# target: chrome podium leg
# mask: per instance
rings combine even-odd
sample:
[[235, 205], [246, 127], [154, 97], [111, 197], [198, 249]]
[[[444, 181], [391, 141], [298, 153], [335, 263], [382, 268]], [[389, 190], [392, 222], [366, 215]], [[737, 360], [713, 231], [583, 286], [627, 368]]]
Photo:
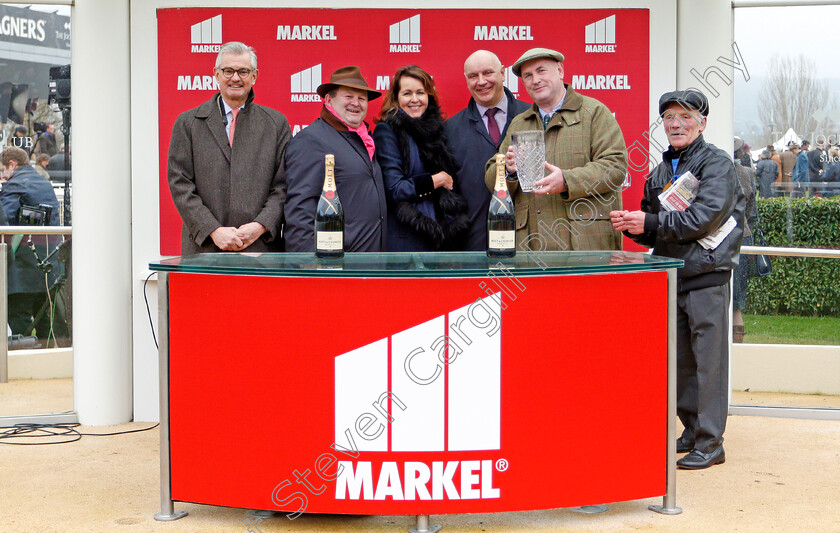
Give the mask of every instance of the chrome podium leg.
[[168, 274], [159, 271], [158, 276], [159, 341], [159, 381], [160, 413], [160, 471], [161, 485], [160, 489], [161, 511], [154, 515], [155, 520], [162, 521], [172, 521], [188, 515], [187, 511], [175, 511], [173, 502], [171, 498], [171, 485], [169, 417], [169, 333]]
[[674, 515], [682, 513], [682, 509], [676, 506], [676, 374], [676, 357], [677, 351], [676, 340], [677, 276], [676, 269], [672, 268], [668, 270], [668, 294], [667, 361], [667, 422], [666, 485], [666, 491], [662, 505], [651, 505], [648, 509], [661, 514]]
[[416, 527], [409, 527], [409, 533], [435, 533], [439, 532], [443, 527], [439, 525], [429, 525], [429, 515], [417, 515]]

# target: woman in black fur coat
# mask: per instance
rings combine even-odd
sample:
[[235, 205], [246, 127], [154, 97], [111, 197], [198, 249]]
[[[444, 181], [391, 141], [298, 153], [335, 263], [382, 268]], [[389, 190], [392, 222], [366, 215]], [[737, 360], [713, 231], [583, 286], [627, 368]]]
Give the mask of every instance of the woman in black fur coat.
[[463, 238], [468, 227], [467, 206], [464, 199], [452, 191], [457, 167], [449, 149], [444, 131], [444, 123], [437, 100], [437, 94], [431, 78], [425, 71], [413, 64], [398, 69], [385, 96], [373, 135], [375, 142], [375, 155], [382, 169], [388, 206], [388, 219], [386, 251], [416, 251], [461, 250]]

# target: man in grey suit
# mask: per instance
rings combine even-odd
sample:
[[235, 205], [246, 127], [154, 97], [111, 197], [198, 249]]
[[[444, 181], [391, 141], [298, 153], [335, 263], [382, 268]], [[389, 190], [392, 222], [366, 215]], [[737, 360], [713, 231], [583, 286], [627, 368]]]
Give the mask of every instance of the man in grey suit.
[[174, 202], [183, 221], [181, 254], [185, 255], [203, 252], [236, 251], [262, 252], [283, 250], [280, 228], [285, 197], [284, 158], [286, 147], [291, 137], [290, 127], [284, 115], [272, 109], [255, 104], [253, 86], [258, 76], [257, 57], [252, 48], [240, 42], [229, 42], [221, 46], [213, 71], [220, 89], [209, 101], [180, 115], [173, 128], [169, 151], [167, 177]]

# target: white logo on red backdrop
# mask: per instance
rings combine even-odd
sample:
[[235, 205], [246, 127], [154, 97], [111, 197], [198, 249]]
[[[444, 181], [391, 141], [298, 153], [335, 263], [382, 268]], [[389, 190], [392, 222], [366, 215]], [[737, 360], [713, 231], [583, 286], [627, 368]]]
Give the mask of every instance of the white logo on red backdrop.
[[629, 75], [608, 74], [610, 75], [573, 75], [571, 85], [573, 89], [578, 90], [630, 90]]
[[616, 38], [615, 22], [616, 16], [612, 15], [585, 26], [585, 51], [597, 53], [611, 53], [615, 52]]
[[529, 41], [534, 39], [531, 33], [531, 26], [474, 26], [474, 41], [485, 40], [514, 41], [525, 40]]
[[331, 25], [314, 25], [310, 26], [306, 25], [278, 25], [277, 30], [277, 40], [336, 40], [335, 31], [335, 27]]
[[[501, 294], [496, 293], [491, 296], [338, 356], [335, 361], [335, 442], [343, 442], [345, 429], [355, 427], [359, 413], [369, 411], [371, 397], [388, 390], [405, 406], [404, 410], [392, 413], [390, 448], [386, 429], [383, 424], [371, 439], [358, 442], [358, 451], [471, 451], [500, 449], [501, 369], [501, 321], [497, 329], [487, 334], [469, 336], [470, 345], [458, 340], [463, 324], [483, 322], [477, 314], [493, 314], [501, 318]], [[461, 349], [455, 354], [451, 345], [447, 347], [447, 338]], [[448, 371], [448, 381], [442, 374]], [[388, 369], [390, 360], [390, 389]]]
[[217, 15], [191, 26], [191, 52], [196, 53], [218, 53], [222, 42], [222, 15]]
[[420, 42], [420, 16], [419, 14], [390, 25], [389, 29], [390, 41], [389, 52], [420, 52], [421, 45]]
[[197, 75], [193, 76], [187, 75], [179, 75], [177, 82], [177, 91], [215, 91], [219, 90], [218, 82], [214, 76], [206, 75]]
[[291, 95], [291, 102], [320, 102], [321, 98], [316, 92], [317, 88], [322, 82], [322, 64], [318, 64], [304, 70], [291, 75], [291, 85], [290, 89]]

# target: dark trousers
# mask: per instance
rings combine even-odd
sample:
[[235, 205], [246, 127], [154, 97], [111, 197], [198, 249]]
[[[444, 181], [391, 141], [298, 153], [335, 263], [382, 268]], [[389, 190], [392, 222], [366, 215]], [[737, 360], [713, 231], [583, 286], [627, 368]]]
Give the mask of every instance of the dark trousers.
[[[46, 303], [45, 310], [35, 326], [38, 339], [44, 341], [41, 346], [47, 348], [46, 343], [50, 330], [50, 317], [52, 309], [49, 305], [46, 291], [38, 293], [17, 293], [8, 295], [8, 322], [14, 334], [25, 334], [32, 320]], [[58, 303], [53, 319], [53, 335], [62, 342], [68, 338], [68, 329], [64, 318], [63, 309], [59, 309]]]
[[682, 435], [684, 439], [695, 443], [695, 448], [708, 454], [722, 444], [728, 411], [728, 340], [729, 336], [728, 309], [730, 298], [730, 286], [726, 285], [693, 290], [678, 294], [677, 301], [677, 414], [685, 428]]

